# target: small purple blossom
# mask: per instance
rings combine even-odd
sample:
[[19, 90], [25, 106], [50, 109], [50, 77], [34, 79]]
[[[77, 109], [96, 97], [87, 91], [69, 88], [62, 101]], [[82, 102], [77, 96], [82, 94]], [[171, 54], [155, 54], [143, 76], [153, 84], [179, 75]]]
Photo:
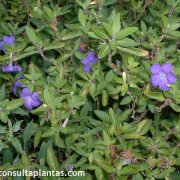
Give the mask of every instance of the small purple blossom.
[[21, 87], [25, 87], [25, 85], [23, 85], [18, 81], [21, 79], [23, 79], [23, 75], [19, 75], [14, 84], [13, 89], [13, 94], [16, 94], [17, 93], [17, 89]]
[[91, 65], [97, 64], [95, 63], [98, 61], [98, 57], [96, 56], [94, 52], [88, 52], [87, 56], [80, 62], [84, 65], [83, 71], [84, 73], [88, 73], [91, 72], [92, 68], [91, 70]]
[[6, 73], [13, 72], [18, 72], [22, 71], [22, 70], [21, 66], [17, 65], [14, 66], [12, 61], [10, 61], [9, 65], [5, 66], [2, 66], [2, 71]]
[[127, 165], [132, 163], [131, 159], [129, 158], [127, 159], [125, 159], [124, 165]]
[[15, 39], [15, 37], [13, 36], [9, 36], [5, 35], [5, 37], [4, 35], [2, 41], [0, 41], [0, 49], [5, 52], [6, 50], [4, 47], [4, 45], [6, 45], [10, 46], [14, 43]]
[[78, 49], [78, 51], [83, 52], [83, 50], [80, 46]]
[[42, 103], [40, 99], [39, 100], [38, 92], [36, 92], [32, 93], [26, 86], [22, 91], [20, 95], [20, 99], [21, 98], [25, 99], [24, 106], [29, 110], [31, 110], [35, 107], [37, 107]]
[[73, 171], [74, 166], [69, 164], [69, 165], [66, 166], [68, 171]]
[[150, 70], [152, 74], [151, 78], [151, 82], [154, 87], [158, 87], [162, 90], [169, 90], [170, 88], [169, 89], [169, 84], [173, 84], [175, 83], [177, 79], [173, 72], [173, 68], [171, 64], [169, 63], [165, 63], [167, 64], [163, 64], [162, 66], [158, 64], [155, 64], [151, 66]]

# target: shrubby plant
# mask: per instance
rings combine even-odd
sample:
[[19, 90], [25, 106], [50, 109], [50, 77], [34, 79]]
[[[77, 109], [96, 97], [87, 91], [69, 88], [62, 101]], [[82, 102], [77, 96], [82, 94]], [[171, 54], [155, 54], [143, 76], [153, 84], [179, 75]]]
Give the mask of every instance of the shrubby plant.
[[[68, 171], [68, 169], [85, 171], [87, 177], [62, 177], [62, 179], [119, 179], [124, 180], [159, 179], [174, 180], [179, 178], [180, 151], [179, 147], [180, 131], [180, 78], [179, 40], [180, 34], [178, 30], [180, 25], [178, 15], [180, 7], [178, 0], [156, 1], [146, 0], [142, 1], [128, 0], [46, 0], [42, 1], [0, 0], [0, 47], [1, 51], [0, 60], [1, 65], [0, 80], [0, 170], [61, 170]], [[58, 177], [38, 177], [42, 179], [58, 179]]]

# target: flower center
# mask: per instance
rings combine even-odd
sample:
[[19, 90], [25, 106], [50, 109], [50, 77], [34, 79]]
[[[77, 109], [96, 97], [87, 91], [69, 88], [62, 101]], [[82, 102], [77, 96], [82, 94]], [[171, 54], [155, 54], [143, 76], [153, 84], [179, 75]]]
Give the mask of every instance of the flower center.
[[164, 73], [160, 73], [160, 79], [162, 80], [166, 79], [166, 74]]
[[30, 97], [26, 97], [25, 99], [30, 102], [32, 102], [32, 98]]

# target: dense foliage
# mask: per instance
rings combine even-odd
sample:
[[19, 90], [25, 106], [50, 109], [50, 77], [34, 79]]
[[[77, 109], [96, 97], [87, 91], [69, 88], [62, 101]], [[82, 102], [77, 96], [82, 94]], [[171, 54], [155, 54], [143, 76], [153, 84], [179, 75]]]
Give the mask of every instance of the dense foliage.
[[[70, 165], [77, 171], [82, 170], [86, 172], [86, 177], [66, 177], [66, 179], [110, 179], [123, 180], [162, 179], [171, 180], [180, 179], [178, 172], [180, 161], [180, 79], [180, 73], [179, 42], [180, 34], [178, 30], [180, 26], [178, 15], [180, 8], [179, 0], [96, 0], [0, 0], [0, 62], [1, 66], [0, 79], [0, 170], [17, 170], [26, 169], [31, 170], [42, 169], [67, 170]], [[42, 179], [58, 179], [54, 177], [38, 177]]]

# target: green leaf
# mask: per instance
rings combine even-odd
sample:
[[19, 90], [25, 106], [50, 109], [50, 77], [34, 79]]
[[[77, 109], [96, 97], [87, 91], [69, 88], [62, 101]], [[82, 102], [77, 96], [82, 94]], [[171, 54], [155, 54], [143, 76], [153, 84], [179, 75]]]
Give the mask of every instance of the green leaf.
[[26, 145], [28, 141], [28, 139], [29, 141], [33, 133], [33, 124], [31, 121], [30, 124], [29, 122], [24, 130], [23, 135], [24, 145]]
[[108, 83], [112, 81], [113, 81], [116, 76], [114, 72], [111, 70], [109, 71], [108, 71], [105, 78], [105, 82]]
[[130, 35], [138, 30], [138, 28], [136, 27], [128, 27], [120, 31], [117, 35], [117, 39], [122, 39]]
[[84, 26], [86, 24], [87, 18], [85, 15], [83, 10], [81, 9], [79, 9], [78, 19], [80, 23]]
[[170, 106], [174, 111], [179, 112], [180, 112], [180, 106], [176, 104], [172, 103], [171, 102]]
[[130, 47], [138, 45], [137, 44], [134, 40], [127, 38], [123, 38], [125, 39], [119, 40], [118, 39], [117, 44], [121, 47]]
[[108, 146], [115, 143], [115, 140], [112, 140], [109, 136], [104, 130], [103, 132], [103, 139], [106, 145], [108, 145]]
[[116, 115], [112, 108], [109, 108], [108, 112], [110, 119], [114, 125], [115, 123], [116, 125]]
[[174, 171], [176, 172], [171, 173], [171, 176], [172, 180], [179, 180], [180, 179], [180, 175], [179, 171]]
[[104, 176], [103, 172], [101, 168], [97, 167], [95, 170], [96, 179], [100, 180], [104, 180], [105, 179]]
[[53, 13], [51, 9], [49, 7], [45, 6], [43, 8], [49, 19], [51, 19], [53, 17]]
[[49, 140], [49, 141], [45, 143], [44, 141], [41, 146], [38, 154], [37, 159], [45, 158], [46, 157], [47, 149], [51, 144], [52, 146], [52, 139]]
[[60, 48], [64, 47], [64, 43], [60, 42], [51, 42], [53, 43], [46, 44], [43, 49], [44, 51], [58, 49], [62, 49]]
[[108, 173], [112, 173], [114, 169], [112, 165], [102, 160], [98, 159], [94, 160], [96, 161], [97, 165], [103, 169]]
[[30, 166], [31, 162], [29, 158], [26, 153], [27, 152], [24, 152], [21, 158], [21, 160], [23, 164], [25, 167], [26, 168], [28, 168]]
[[135, 175], [134, 176], [132, 180], [143, 180], [143, 178], [141, 174], [139, 173]]
[[103, 39], [109, 39], [108, 35], [106, 33], [103, 28], [102, 28], [98, 26], [93, 26], [92, 29], [94, 33], [98, 36]]
[[3, 123], [7, 123], [8, 119], [9, 119], [7, 113], [5, 112], [0, 112], [0, 119]]
[[7, 164], [11, 163], [9, 164], [13, 163], [13, 156], [12, 149], [9, 148], [5, 150], [3, 156], [2, 160], [2, 164], [4, 164], [9, 163]]
[[145, 134], [150, 130], [152, 123], [152, 121], [147, 119], [142, 121], [138, 124], [137, 132], [141, 134], [139, 135], [144, 135]]
[[165, 100], [164, 96], [162, 92], [144, 92], [145, 95], [151, 99], [158, 100], [156, 101], [161, 101], [161, 102]]
[[88, 32], [88, 35], [93, 38], [96, 39], [101, 40], [101, 38], [94, 33], [92, 32]]
[[180, 38], [180, 32], [178, 31], [171, 31], [170, 30], [169, 35], [174, 36]]
[[114, 34], [118, 32], [119, 32], [119, 31], [121, 27], [120, 17], [120, 13], [117, 13], [112, 23], [112, 27], [113, 31]]
[[128, 84], [125, 82], [124, 82], [121, 88], [121, 91], [123, 97], [127, 92], [128, 90]]
[[101, 120], [105, 122], [111, 122], [109, 117], [107, 113], [99, 110], [96, 110], [94, 111], [97, 117]]
[[103, 106], [107, 106], [108, 102], [108, 97], [109, 97], [108, 93], [104, 90], [102, 92], [102, 104]]
[[5, 85], [3, 84], [0, 89], [0, 102], [4, 100], [5, 98]]
[[70, 100], [70, 106], [73, 108], [78, 108], [86, 103], [87, 100], [86, 97], [80, 96], [73, 96]]
[[5, 127], [0, 125], [0, 134], [6, 133], [6, 128]]
[[117, 120], [119, 122], [117, 123], [121, 123], [126, 120], [127, 120], [132, 111], [131, 109], [128, 109], [124, 111], [120, 113], [120, 114]]
[[124, 135], [125, 139], [140, 139], [141, 137], [141, 135], [139, 133], [135, 132], [126, 132]]
[[12, 128], [13, 132], [18, 132], [20, 130], [20, 126], [22, 122], [23, 121], [17, 121], [13, 126]]
[[41, 45], [42, 47], [42, 42], [40, 38], [37, 34], [33, 28], [27, 26], [26, 29], [26, 31], [27, 35], [31, 42], [35, 45]]
[[117, 49], [123, 52], [131, 54], [142, 57], [146, 56], [150, 53], [148, 51], [137, 48], [127, 48], [119, 47], [118, 45]]
[[44, 99], [46, 104], [50, 104], [53, 98], [52, 94], [49, 92], [48, 88], [45, 88], [44, 91]]
[[42, 135], [42, 131], [40, 130], [39, 129], [35, 135], [34, 140], [34, 148], [36, 148], [39, 144], [41, 140]]
[[61, 40], [66, 41], [64, 40], [68, 40], [81, 36], [82, 34], [82, 32], [80, 31], [73, 31], [75, 32], [70, 32], [68, 33], [64, 36], [63, 36]]
[[112, 29], [111, 25], [107, 24], [109, 23], [104, 22], [103, 24], [104, 28], [110, 37], [113, 37], [113, 29]]
[[9, 102], [8, 103], [6, 109], [9, 110], [13, 110], [17, 108], [22, 105], [23, 105], [24, 101], [24, 99], [17, 99], [13, 100]]
[[49, 130], [50, 131], [45, 131], [42, 135], [42, 137], [50, 137], [54, 135], [55, 133], [55, 131]]
[[59, 134], [61, 133], [58, 132], [56, 133], [55, 134], [54, 139], [54, 143], [57, 147], [61, 148], [65, 148], [65, 146], [64, 142], [62, 138], [60, 138]]
[[133, 99], [129, 96], [124, 97], [121, 101], [120, 104], [121, 105], [125, 105], [129, 104], [132, 100]]
[[15, 137], [13, 137], [12, 140], [12, 144], [16, 149], [19, 153], [23, 154], [23, 150], [20, 142], [19, 139], [18, 139]]
[[49, 146], [47, 149], [47, 156], [46, 157], [47, 163], [51, 169], [56, 171], [59, 170], [59, 167], [56, 157], [52, 148], [52, 146]]
[[105, 57], [106, 56], [110, 53], [110, 49], [108, 45], [102, 45], [100, 48], [100, 50], [98, 54], [98, 57], [101, 58]]

